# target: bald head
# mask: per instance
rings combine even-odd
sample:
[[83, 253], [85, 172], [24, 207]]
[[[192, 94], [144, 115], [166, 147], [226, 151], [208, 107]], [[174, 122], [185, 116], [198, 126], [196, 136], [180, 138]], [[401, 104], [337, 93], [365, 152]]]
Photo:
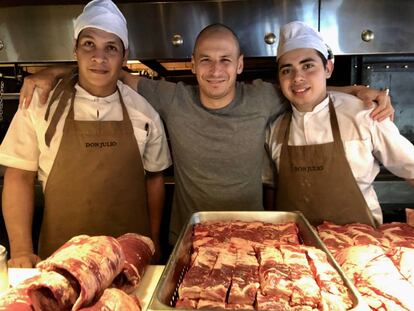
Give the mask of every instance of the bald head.
[[217, 23], [208, 26], [203, 29], [198, 35], [195, 42], [193, 50], [193, 55], [195, 55], [200, 42], [204, 39], [216, 36], [226, 35], [230, 35], [230, 37], [234, 39], [233, 40], [238, 52], [238, 55], [240, 55], [240, 47], [239, 40], [237, 36], [232, 29], [223, 24]]

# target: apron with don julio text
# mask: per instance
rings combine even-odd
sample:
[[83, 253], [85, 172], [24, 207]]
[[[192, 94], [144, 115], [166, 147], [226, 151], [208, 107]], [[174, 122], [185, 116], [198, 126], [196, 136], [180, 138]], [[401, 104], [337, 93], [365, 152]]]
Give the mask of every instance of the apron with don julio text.
[[48, 146], [56, 129], [56, 125], [70, 98], [70, 108], [64, 124], [63, 134], [59, 148], [45, 187], [45, 206], [39, 241], [39, 256], [44, 259], [72, 237], [80, 234], [97, 235], [108, 235], [116, 237], [127, 232], [134, 232], [150, 236], [149, 213], [147, 209], [146, 198], [145, 176], [139, 149], [123, 99], [118, 88], [119, 99], [122, 107], [123, 121], [75, 121], [74, 116], [74, 109], [75, 91], [73, 83], [64, 90], [46, 133], [45, 138]]
[[314, 145], [294, 146], [288, 144], [292, 114], [289, 112], [285, 114], [278, 132], [278, 141], [283, 141], [280, 157], [278, 176], [278, 188], [276, 198], [276, 210], [301, 211], [311, 224], [318, 225], [326, 220], [337, 224], [360, 223], [375, 226], [375, 221], [357, 184], [346, 157], [340, 134], [335, 108], [330, 99], [329, 104], [330, 120], [334, 142]]

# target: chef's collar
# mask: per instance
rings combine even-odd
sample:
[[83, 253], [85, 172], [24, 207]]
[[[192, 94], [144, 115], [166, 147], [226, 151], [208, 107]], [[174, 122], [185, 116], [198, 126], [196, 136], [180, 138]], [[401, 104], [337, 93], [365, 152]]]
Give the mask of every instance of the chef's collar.
[[85, 99], [96, 102], [105, 102], [110, 103], [115, 101], [119, 101], [119, 97], [117, 89], [113, 94], [105, 97], [100, 97], [92, 95], [83, 88], [77, 83], [75, 86], [76, 92], [76, 97], [84, 98]]
[[319, 112], [325, 108], [329, 103], [329, 95], [327, 95], [327, 96], [322, 102], [315, 106], [313, 110], [309, 112], [304, 112], [297, 110], [295, 106], [294, 105], [290, 105], [292, 106], [293, 114], [297, 115], [314, 114], [318, 113]]

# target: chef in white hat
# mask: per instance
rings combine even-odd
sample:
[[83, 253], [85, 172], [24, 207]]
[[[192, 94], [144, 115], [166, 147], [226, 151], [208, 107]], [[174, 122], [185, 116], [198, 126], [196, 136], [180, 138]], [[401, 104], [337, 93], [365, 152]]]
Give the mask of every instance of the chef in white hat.
[[281, 89], [286, 98], [290, 101], [292, 109], [280, 117], [272, 124], [267, 136], [267, 143], [271, 159], [274, 163], [275, 183], [277, 187], [275, 201], [277, 210], [301, 210], [314, 226], [326, 220], [341, 224], [360, 222], [374, 226], [383, 222], [381, 209], [373, 187], [373, 182], [379, 171], [380, 162], [393, 173], [408, 180], [414, 186], [414, 147], [407, 139], [400, 135], [397, 128], [390, 119], [380, 122], [373, 121], [368, 115], [373, 109], [367, 109], [359, 99], [350, 95], [334, 92], [327, 92], [326, 81], [332, 74], [333, 66], [329, 50], [319, 33], [304, 23], [296, 21], [286, 24], [281, 28], [277, 56], [278, 76]]
[[19, 110], [16, 114], [0, 149], [0, 163], [8, 167], [5, 175], [3, 205], [3, 212], [10, 242], [11, 254], [10, 267], [33, 267], [39, 259], [32, 244], [33, 191], [36, 174], [43, 187], [45, 202], [44, 213], [39, 242], [39, 256], [44, 259], [73, 236], [81, 234], [118, 236], [127, 232], [135, 232], [152, 237], [157, 245], [164, 197], [164, 185], [161, 171], [171, 164], [169, 152], [163, 127], [158, 115], [145, 99], [118, 80], [119, 72], [126, 63], [128, 52], [128, 36], [126, 20], [115, 4], [109, 0], [94, 0], [86, 5], [82, 13], [74, 22], [74, 53], [78, 65], [77, 70], [59, 83], [47, 106], [38, 104], [39, 94], [36, 90], [34, 97], [35, 103], [26, 110]]

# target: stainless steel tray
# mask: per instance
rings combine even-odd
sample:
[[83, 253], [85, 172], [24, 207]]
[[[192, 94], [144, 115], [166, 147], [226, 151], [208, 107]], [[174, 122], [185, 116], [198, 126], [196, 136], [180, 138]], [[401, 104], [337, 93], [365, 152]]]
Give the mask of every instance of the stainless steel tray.
[[182, 231], [154, 292], [149, 305], [148, 310], [180, 310], [173, 307], [178, 295], [178, 287], [189, 267], [192, 243], [192, 229], [194, 224], [209, 221], [228, 221], [232, 220], [249, 221], [260, 221], [277, 224], [280, 223], [295, 222], [299, 229], [299, 234], [303, 244], [316, 247], [324, 251], [327, 255], [328, 260], [339, 273], [345, 284], [350, 289], [351, 298], [354, 304], [352, 310], [358, 311], [370, 309], [352, 283], [350, 282], [318, 236], [316, 232], [310, 224], [300, 212], [282, 212], [260, 211], [252, 212], [200, 212], [193, 214], [186, 226]]

